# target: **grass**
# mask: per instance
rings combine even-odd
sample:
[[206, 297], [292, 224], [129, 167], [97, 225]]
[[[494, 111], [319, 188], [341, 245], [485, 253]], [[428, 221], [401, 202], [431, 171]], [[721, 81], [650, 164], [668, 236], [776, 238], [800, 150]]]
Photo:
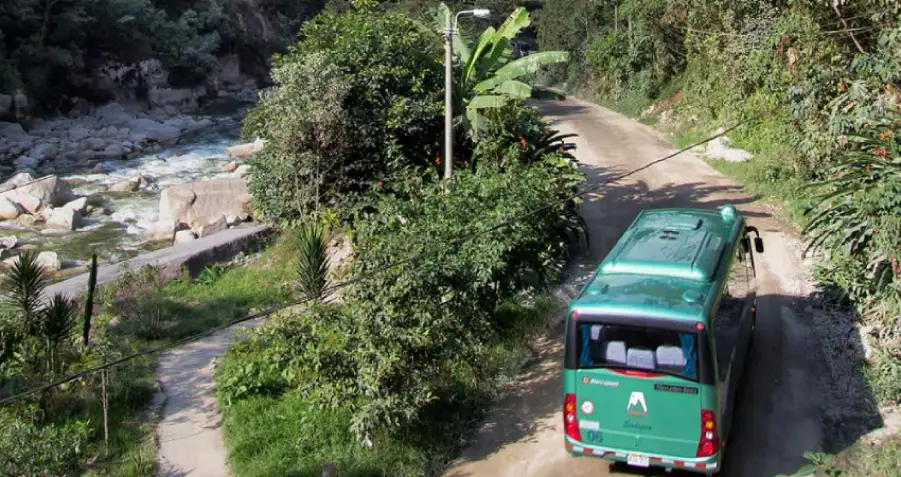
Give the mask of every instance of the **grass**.
[[[535, 335], [547, 326], [549, 316], [557, 305], [554, 298], [544, 295], [529, 305], [505, 304], [498, 311], [505, 323], [514, 324], [492, 345], [485, 359], [490, 363], [490, 376], [480, 381], [462, 371], [455, 381], [455, 388], [439, 394], [435, 403], [421, 414], [416, 425], [375, 436], [373, 449], [363, 449], [350, 431], [350, 412], [345, 409], [330, 410], [314, 407], [293, 390], [273, 395], [259, 395], [239, 400], [225, 409], [223, 425], [232, 473], [237, 477], [310, 477], [322, 475], [323, 464], [337, 463], [341, 477], [413, 477], [440, 475], [448, 461], [456, 457], [473, 427], [484, 415], [499, 388], [515, 379], [531, 353], [529, 345]], [[460, 370], [472, 369], [465, 363], [455, 363]]]
[[897, 435], [877, 445], [873, 445], [861, 443], [856, 444], [841, 456], [842, 466], [846, 475], [853, 477], [895, 477], [901, 474], [901, 435]]

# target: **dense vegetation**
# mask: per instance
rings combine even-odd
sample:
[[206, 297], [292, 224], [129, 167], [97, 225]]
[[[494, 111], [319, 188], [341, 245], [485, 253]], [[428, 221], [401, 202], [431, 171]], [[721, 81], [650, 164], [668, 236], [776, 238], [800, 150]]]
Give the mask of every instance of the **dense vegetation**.
[[[516, 372], [528, 350], [527, 339], [546, 324], [550, 303], [540, 295], [558, 276], [567, 256], [569, 238], [579, 231], [578, 215], [566, 199], [585, 178], [568, 160], [566, 143], [523, 100], [541, 93], [522, 80], [542, 66], [567, 59], [562, 51], [514, 59], [509, 43], [530, 21], [526, 11], [518, 8], [501, 26], [488, 28], [473, 42], [461, 41], [456, 66], [459, 79], [454, 178], [441, 180], [442, 75], [440, 37], [421, 22], [400, 13], [375, 13], [371, 10], [324, 14], [303, 27], [300, 41], [276, 61], [275, 86], [245, 123], [249, 131], [269, 139], [255, 159], [251, 185], [262, 215], [289, 225], [300, 224], [301, 236], [313, 237], [308, 224], [315, 219], [352, 238], [355, 254], [350, 273], [361, 280], [341, 291], [339, 301], [326, 300], [275, 318], [229, 350], [216, 376], [233, 470], [239, 475], [319, 475], [322, 465], [331, 462], [350, 475], [432, 475], [438, 473], [502, 381]], [[310, 246], [298, 257], [299, 277], [322, 277], [321, 247]], [[300, 278], [315, 285], [303, 289], [322, 290], [320, 278]], [[516, 219], [514, 227], [493, 230], [498, 224]]]
[[40, 106], [49, 111], [70, 106], [66, 98], [83, 97], [99, 100], [94, 74], [101, 65], [112, 61], [128, 65], [152, 58], [159, 59], [170, 72], [170, 82], [176, 86], [197, 84], [207, 77], [215, 66], [218, 54], [237, 53], [242, 57], [242, 68], [259, 77], [265, 76], [268, 57], [275, 51], [279, 51], [291, 41], [301, 23], [322, 10], [325, 1], [242, 0], [6, 0], [0, 3], [0, 94], [22, 88]]
[[571, 50], [574, 60], [546, 71], [545, 80], [633, 116], [640, 116], [686, 138], [700, 139], [743, 118], [761, 117], [729, 135], [734, 143], [756, 155], [750, 163], [714, 165], [742, 180], [750, 190], [785, 204], [784, 213], [801, 225], [814, 250], [824, 253], [816, 274], [834, 300], [857, 305], [868, 325], [875, 325], [878, 351], [864, 368], [875, 395], [883, 405], [901, 402], [897, 378], [901, 370], [901, 261], [901, 225], [898, 214], [901, 197], [898, 114], [901, 80], [901, 2], [892, 0], [836, 1], [805, 0], [788, 2], [769, 0], [722, 1], [678, 0], [545, 1], [535, 16], [540, 47]]
[[[163, 285], [153, 268], [126, 274], [115, 284], [99, 291], [94, 302], [95, 316], [89, 330], [89, 342], [84, 342], [81, 308], [67, 300], [55, 297], [48, 309], [39, 309], [41, 295], [47, 283], [47, 274], [27, 254], [0, 282], [4, 299], [0, 311], [0, 336], [3, 346], [0, 356], [0, 398], [4, 399], [72, 373], [189, 336], [245, 315], [252, 309], [270, 306], [290, 298], [290, 291], [285, 285], [293, 270], [285, 257], [294, 255], [298, 245], [291, 239], [279, 241], [263, 254], [257, 263], [244, 267], [213, 266], [203, 271], [196, 279], [182, 278]], [[144, 356], [5, 405], [0, 410], [0, 476], [38, 476], [149, 477], [154, 475], [156, 446], [148, 408], [156, 388], [154, 356]]]

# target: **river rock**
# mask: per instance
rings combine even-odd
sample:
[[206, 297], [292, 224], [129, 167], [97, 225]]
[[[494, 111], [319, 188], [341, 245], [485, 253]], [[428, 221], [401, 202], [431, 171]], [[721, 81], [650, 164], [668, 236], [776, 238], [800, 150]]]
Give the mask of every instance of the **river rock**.
[[12, 162], [17, 169], [32, 168], [38, 165], [40, 161], [34, 158], [24, 155], [22, 155]]
[[217, 170], [217, 172], [222, 173], [229, 173], [234, 172], [237, 168], [238, 170], [238, 165], [236, 161], [232, 161], [227, 164], [221, 167]]
[[220, 215], [220, 216], [204, 225], [199, 227], [197, 231], [197, 235], [201, 238], [209, 236], [223, 231], [228, 228], [227, 221], [225, 215]]
[[39, 162], [52, 159], [58, 154], [58, 146], [48, 140], [48, 142], [43, 142], [36, 145], [32, 148], [28, 155]]
[[82, 197], [67, 203], [62, 208], [70, 209], [78, 212], [82, 214], [86, 212], [87, 206], [87, 197]]
[[37, 223], [37, 219], [34, 215], [26, 214], [22, 214], [16, 219], [16, 223], [22, 226], [27, 227], [33, 227]]
[[[41, 267], [55, 271], [61, 270], [61, 263], [56, 252], [43, 251], [39, 253], [36, 258], [36, 263]], [[20, 256], [16, 256], [5, 260], [4, 259], [3, 264], [8, 267], [11, 267], [19, 263]]]
[[16, 236], [7, 236], [5, 237], [0, 237], [0, 248], [5, 249], [12, 249], [16, 247], [18, 243], [18, 240]]
[[82, 125], [76, 125], [69, 129], [68, 133], [71, 140], [77, 142], [81, 141], [89, 137], [91, 134], [90, 130], [86, 127]]
[[0, 137], [7, 138], [11, 140], [20, 138], [28, 135], [19, 123], [11, 122], [0, 122]]
[[25, 185], [20, 186], [13, 190], [5, 192], [1, 194], [33, 213], [36, 209], [21, 201], [23, 194], [31, 196], [38, 199], [45, 204], [52, 206], [61, 206], [75, 199], [76, 197], [69, 186], [67, 182], [54, 175], [49, 175]]
[[19, 207], [19, 209], [29, 212], [31, 214], [37, 213], [44, 205], [40, 199], [20, 189], [15, 189], [2, 193], [0, 196], [6, 199]]
[[99, 155], [99, 156], [107, 159], [118, 158], [125, 155], [130, 152], [124, 147], [120, 144], [109, 144]]
[[122, 105], [115, 103], [110, 103], [94, 111], [94, 116], [98, 119], [100, 124], [105, 126], [112, 125], [123, 125], [134, 119], [134, 116], [126, 112]]
[[14, 186], [13, 188], [25, 185], [34, 181], [35, 179], [33, 175], [29, 172], [22, 171], [16, 174], [10, 179], [4, 183], [4, 185], [8, 184]]
[[128, 126], [131, 132], [129, 136], [129, 140], [136, 143], [146, 140], [151, 140], [163, 144], [172, 144], [177, 141], [181, 133], [180, 129], [170, 126], [165, 125], [159, 122], [149, 119], [135, 119], [128, 122]]
[[107, 146], [107, 141], [101, 138], [95, 137], [90, 137], [85, 139], [82, 143], [82, 147], [88, 150], [97, 151], [105, 149]]
[[176, 222], [173, 220], [169, 220], [161, 219], [145, 230], [144, 234], [147, 239], [153, 241], [172, 241], [176, 231]]
[[73, 231], [80, 225], [81, 215], [79, 211], [65, 207], [53, 209], [46, 221], [47, 228]]
[[102, 174], [107, 172], [105, 166], [101, 163], [97, 163], [92, 167], [91, 172], [97, 174]]
[[167, 188], [161, 193], [159, 216], [162, 220], [186, 223], [193, 229], [208, 224], [222, 215], [235, 215], [241, 217], [246, 217], [252, 212], [251, 197], [247, 190], [247, 181], [240, 178], [220, 178], [186, 184], [175, 185]]
[[250, 165], [245, 164], [240, 166], [232, 173], [233, 177], [238, 178], [243, 178], [250, 173], [251, 167]]
[[0, 219], [7, 220], [13, 220], [17, 218], [20, 214], [20, 210], [18, 206], [5, 197], [0, 197]]
[[176, 245], [193, 241], [197, 238], [191, 230], [182, 230], [175, 233], [174, 240], [174, 244]]
[[257, 138], [254, 142], [232, 146], [227, 149], [227, 154], [229, 158], [247, 158], [260, 151], [263, 149], [264, 143], [262, 139]]
[[140, 184], [140, 181], [136, 179], [128, 179], [128, 180], [111, 185], [108, 189], [111, 192], [133, 192], [137, 190]]

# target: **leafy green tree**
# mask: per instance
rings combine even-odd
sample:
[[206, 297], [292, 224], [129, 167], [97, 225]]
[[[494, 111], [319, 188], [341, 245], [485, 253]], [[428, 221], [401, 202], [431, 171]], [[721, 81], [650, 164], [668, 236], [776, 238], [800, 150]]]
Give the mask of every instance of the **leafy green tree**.
[[317, 213], [323, 206], [339, 210], [350, 206], [362, 194], [381, 183], [390, 184], [417, 171], [433, 168], [438, 173], [434, 158], [440, 148], [442, 110], [442, 72], [438, 62], [439, 38], [421, 24], [401, 14], [376, 15], [366, 12], [325, 13], [303, 27], [300, 41], [274, 60], [273, 77], [276, 86], [247, 118], [245, 128], [248, 134], [260, 136], [267, 141], [264, 150], [254, 158], [250, 187], [260, 209], [267, 218], [278, 221], [290, 220]]

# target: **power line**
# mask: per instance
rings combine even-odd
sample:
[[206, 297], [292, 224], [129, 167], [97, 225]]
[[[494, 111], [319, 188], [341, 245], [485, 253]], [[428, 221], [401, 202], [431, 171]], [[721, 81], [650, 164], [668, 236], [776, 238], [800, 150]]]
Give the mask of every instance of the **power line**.
[[[0, 400], [0, 408], [33, 395], [95, 373], [141, 357], [164, 352], [201, 339], [238, 324], [270, 315], [290, 307], [301, 305], [311, 302], [314, 298], [306, 298], [266, 309], [176, 341], [170, 344], [134, 353], [101, 365], [74, 373], [46, 384], [24, 391]], [[624, 179], [720, 137], [749, 122], [762, 118], [767, 113], [761, 113], [750, 118], [742, 120], [720, 132], [628, 172], [612, 177], [561, 200], [548, 203], [543, 206], [479, 231], [464, 234], [448, 243], [453, 248], [473, 238], [508, 227], [549, 209], [597, 191], [610, 184]], [[428, 249], [396, 262], [392, 262], [326, 288], [325, 294], [365, 280], [394, 268], [420, 259], [430, 254], [438, 252], [448, 247], [439, 249]]]

